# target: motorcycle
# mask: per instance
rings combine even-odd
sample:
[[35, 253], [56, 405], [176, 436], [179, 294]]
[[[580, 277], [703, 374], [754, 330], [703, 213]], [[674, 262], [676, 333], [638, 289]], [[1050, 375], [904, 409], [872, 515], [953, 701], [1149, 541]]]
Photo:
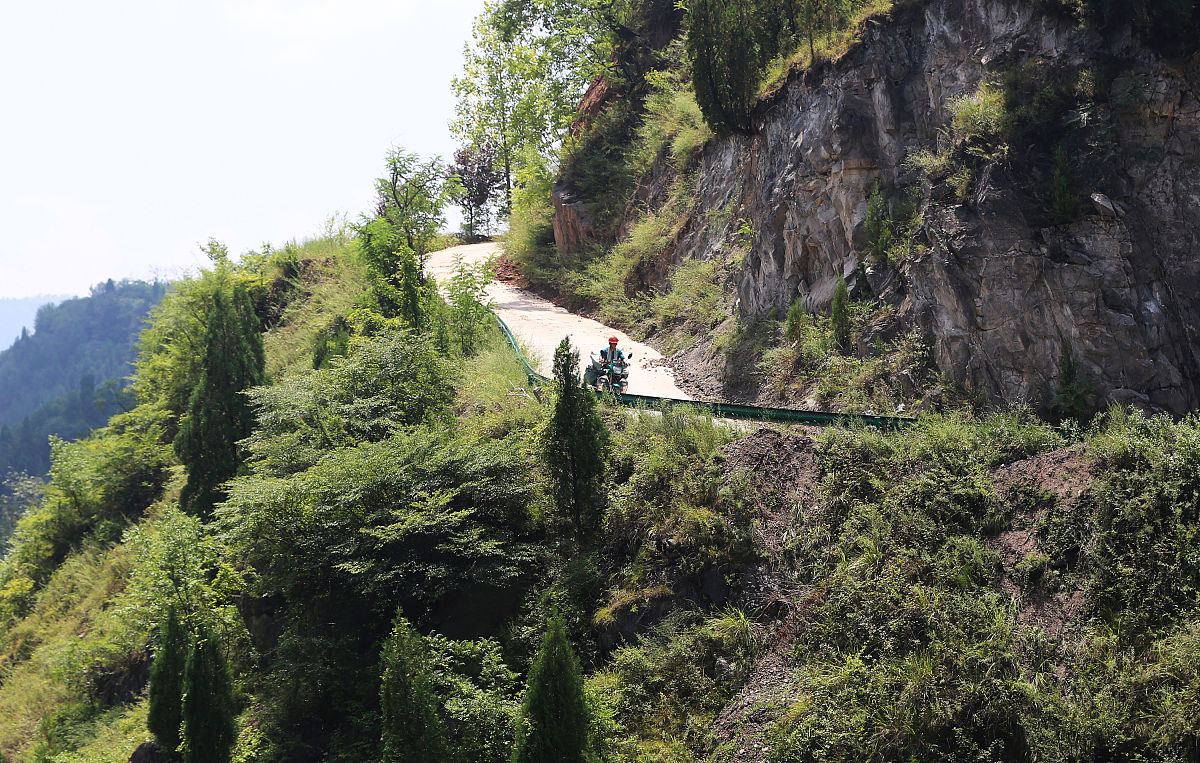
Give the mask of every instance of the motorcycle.
[[632, 360], [632, 353], [624, 359], [618, 359], [611, 362], [601, 357], [596, 353], [590, 353], [591, 362], [585, 373], [585, 381], [598, 392], [605, 392], [610, 391], [617, 394], [622, 394], [627, 391], [628, 383], [629, 365], [627, 361]]

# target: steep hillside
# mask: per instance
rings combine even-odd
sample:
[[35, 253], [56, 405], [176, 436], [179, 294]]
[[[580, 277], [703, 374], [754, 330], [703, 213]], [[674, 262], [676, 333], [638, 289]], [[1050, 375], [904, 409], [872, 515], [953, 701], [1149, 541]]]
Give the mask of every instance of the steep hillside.
[[41, 295], [36, 297], [18, 298], [0, 298], [0, 343], [7, 341], [14, 341], [21, 335], [22, 329], [32, 330], [38, 309], [47, 304], [55, 304], [71, 297], [71, 295]]
[[[1167, 33], [1079, 18], [1051, 3], [986, 0], [903, 2], [862, 22], [809, 64], [805, 46], [752, 110], [748, 131], [711, 138], [693, 163], [660, 154], [618, 229], [641, 259], [622, 279], [625, 293], [674, 290], [681, 271], [709, 263], [708, 284], [724, 290], [723, 309], [735, 319], [710, 340], [703, 324], [689, 326], [699, 341], [675, 358], [682, 369], [714, 369], [715, 374], [695, 373], [696, 391], [713, 396], [838, 400], [815, 389], [820, 373], [802, 351], [762, 353], [784, 343], [777, 322], [793, 307], [817, 321], [828, 314], [838, 277], [845, 277], [852, 297], [864, 310], [850, 354], [866, 360], [895, 348], [909, 353], [909, 368], [878, 381], [917, 401], [937, 382], [918, 373], [922, 353], [897, 340], [912, 335], [943, 382], [991, 400], [1029, 400], [1048, 410], [1063, 380], [1063, 364], [1073, 359], [1097, 406], [1113, 400], [1182, 414], [1200, 404], [1200, 367], [1195, 351], [1199, 318], [1195, 196], [1200, 185], [1200, 107], [1194, 37], [1182, 45], [1161, 44]], [[560, 187], [554, 227], [559, 247], [584, 252], [588, 232], [603, 231], [596, 191], [567, 172]], [[730, 357], [722, 331], [760, 348]], [[651, 107], [646, 124], [663, 121]]]
[[[47, 485], [22, 485], [23, 514], [0, 563], [0, 760], [47, 763], [390, 761], [632, 763], [1191, 761], [1200, 756], [1200, 419], [1113, 405], [1082, 423], [1096, 391], [1120, 399], [1087, 360], [1089, 321], [1053, 341], [1056, 424], [1036, 415], [1031, 402], [939, 410], [992, 392], [971, 374], [1004, 364], [999, 349], [939, 367], [976, 329], [953, 322], [962, 304], [986, 305], [991, 270], [975, 281], [966, 266], [1011, 261], [992, 249], [1007, 240], [952, 227], [948, 221], [1022, 214], [1030, 229], [1073, 241], [1103, 224], [1107, 242], [1146, 215], [1114, 184], [1102, 216], [1075, 184], [1100, 182], [1092, 122], [1056, 134], [1045, 217], [1027, 186], [1047, 147], [1017, 109], [1110, 92], [1113, 81], [1079, 77], [1038, 79], [1042, 58], [1019, 61], [1021, 76], [979, 85], [993, 45], [1047, 53], [1125, 44], [1171, 75], [1154, 50], [1054, 4], [1052, 14], [985, 1], [750, 5], [714, 0], [674, 4], [507, 3], [486, 10], [478, 36], [524, 65], [537, 58], [529, 35], [609, 61], [567, 139], [557, 200], [536, 151], [522, 151], [506, 253], [531, 281], [692, 359], [697, 388], [859, 409], [925, 405], [908, 428], [743, 428], [686, 408], [625, 409], [582, 388], [569, 341], [553, 353], [554, 382], [535, 389], [484, 304], [491, 265], [456, 263], [439, 283], [425, 273], [454, 187], [438, 161], [390, 150], [374, 208], [353, 227], [232, 261], [214, 244], [211, 267], [177, 283], [153, 314], [138, 346], [129, 408], [80, 441], [56, 445]], [[790, 46], [719, 50], [739, 73], [752, 53], [763, 68], [710, 130], [714, 94], [696, 90], [697, 35], [727, 33], [741, 43], [762, 32], [721, 23], [750, 9], [790, 12]], [[1046, 273], [1088, 268], [1080, 252], [1041, 263]], [[996, 377], [1034, 391], [1038, 365], [1029, 375]], [[940, 273], [953, 280], [953, 294], [929, 297]], [[591, 246], [554, 249], [553, 231]], [[905, 103], [949, 110], [920, 118]], [[921, 144], [949, 119], [944, 143]], [[1024, 312], [1003, 324], [1034, 332]], [[826, 27], [812, 26], [815, 9], [830, 10]]]

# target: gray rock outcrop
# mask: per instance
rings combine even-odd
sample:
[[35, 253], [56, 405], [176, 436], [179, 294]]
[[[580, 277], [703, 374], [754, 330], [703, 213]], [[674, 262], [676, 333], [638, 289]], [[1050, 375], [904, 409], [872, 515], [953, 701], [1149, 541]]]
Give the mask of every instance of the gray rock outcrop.
[[714, 139], [703, 152], [698, 183], [699, 205], [675, 248], [676, 257], [711, 258], [729, 246], [728, 226], [705, 223], [725, 208], [754, 222], [753, 242], [736, 279], [740, 312], [751, 319], [800, 301], [811, 311], [827, 311], [838, 275], [852, 273], [864, 262], [866, 201], [874, 187], [897, 189], [920, 181], [904, 164], [911, 151], [934, 148], [949, 120], [949, 101], [1025, 62], [1046, 62], [1079, 70], [1117, 68], [1115, 76], [1101, 78], [1104, 102], [1123, 104], [1110, 115], [1109, 159], [1083, 158], [1093, 165], [1080, 175], [1081, 211], [1069, 225], [1051, 225], [1042, 212], [1046, 205], [1016, 157], [989, 164], [966, 199], [926, 188], [916, 252], [870, 280], [879, 297], [897, 306], [894, 331], [920, 326], [930, 341], [933, 360], [943, 375], [991, 398], [1048, 402], [1057, 384], [1060, 351], [1069, 344], [1103, 401], [1119, 401], [1180, 413], [1200, 407], [1200, 248], [1200, 99], [1200, 61], [1168, 62], [1127, 36], [1103, 38], [1072, 21], [1044, 13], [1033, 3], [996, 0], [934, 0], [902, 7], [866, 25], [861, 42], [840, 59], [798, 74], [757, 110], [755, 134]]

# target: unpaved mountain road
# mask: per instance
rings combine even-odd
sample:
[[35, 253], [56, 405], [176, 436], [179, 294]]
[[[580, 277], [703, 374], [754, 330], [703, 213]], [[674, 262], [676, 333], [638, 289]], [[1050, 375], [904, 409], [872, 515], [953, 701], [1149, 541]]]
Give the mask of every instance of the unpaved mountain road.
[[[581, 372], [588, 361], [589, 354], [605, 347], [607, 338], [616, 335], [625, 354], [633, 354], [628, 391], [633, 394], [688, 400], [692, 399], [676, 385], [673, 372], [666, 364], [663, 356], [653, 348], [633, 340], [624, 333], [600, 323], [574, 314], [529, 292], [494, 281], [487, 288], [493, 309], [530, 352], [529, 363], [541, 373], [550, 377], [554, 352], [564, 336], [569, 336], [573, 347], [581, 353]], [[454, 247], [432, 253], [426, 265], [426, 271], [443, 283], [452, 275], [456, 256], [461, 256], [463, 263], [477, 263], [501, 252], [501, 245], [496, 242]]]

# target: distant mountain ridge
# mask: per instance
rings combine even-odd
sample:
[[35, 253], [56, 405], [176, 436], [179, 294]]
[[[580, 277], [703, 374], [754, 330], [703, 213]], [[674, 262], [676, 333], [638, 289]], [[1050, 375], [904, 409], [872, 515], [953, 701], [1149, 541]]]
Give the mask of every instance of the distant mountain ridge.
[[119, 408], [119, 393], [130, 373], [137, 338], [150, 311], [160, 302], [169, 287], [165, 282], [111, 281], [94, 286], [89, 297], [72, 298], [56, 305], [45, 304], [37, 310], [32, 333], [22, 333], [9, 348], [0, 353], [0, 476], [12, 469], [42, 474], [49, 465], [48, 437], [52, 434], [71, 439], [105, 423]]
[[56, 304], [73, 297], [75, 295], [61, 294], [56, 295], [45, 294], [27, 297], [11, 298], [0, 298], [0, 347], [5, 347], [20, 337], [23, 329], [33, 332], [36, 314], [40, 308], [48, 304]]

